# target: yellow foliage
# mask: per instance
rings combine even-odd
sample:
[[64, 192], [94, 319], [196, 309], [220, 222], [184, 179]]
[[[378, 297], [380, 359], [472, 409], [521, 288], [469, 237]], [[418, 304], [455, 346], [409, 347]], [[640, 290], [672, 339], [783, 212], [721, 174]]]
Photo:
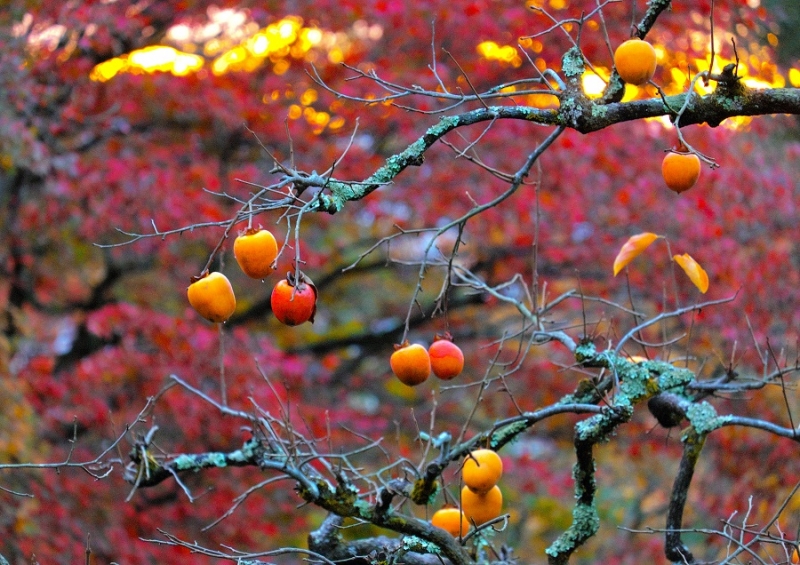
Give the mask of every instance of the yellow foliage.
[[476, 50], [484, 59], [497, 61], [517, 67], [521, 66], [522, 60], [516, 48], [510, 45], [500, 45], [493, 41], [483, 41], [476, 46]]
[[182, 52], [172, 47], [161, 45], [156, 45], [133, 51], [129, 54], [114, 58], [96, 65], [89, 75], [92, 80], [104, 82], [109, 80], [119, 73], [124, 72], [144, 72], [148, 73], [161, 72], [168, 72], [177, 76], [184, 76], [199, 70], [204, 66], [204, 59], [197, 55]]
[[[0, 437], [0, 462], [5, 463], [23, 461], [28, 461], [39, 458], [41, 454], [34, 455], [35, 443], [36, 415], [25, 397], [26, 382], [9, 375], [3, 368], [6, 364], [0, 360], [0, 406], [0, 430], [4, 430]], [[6, 338], [0, 338], [4, 343]]]

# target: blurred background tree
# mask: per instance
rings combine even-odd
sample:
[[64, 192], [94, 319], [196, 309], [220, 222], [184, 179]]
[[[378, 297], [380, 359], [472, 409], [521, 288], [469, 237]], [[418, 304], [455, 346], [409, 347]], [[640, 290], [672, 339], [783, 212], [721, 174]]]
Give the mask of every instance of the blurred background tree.
[[[561, 69], [561, 57], [573, 43], [560, 29], [536, 37], [553, 24], [594, 10], [596, 2], [415, 2], [413, 9], [401, 2], [120, 2], [9, 2], [0, 15], [0, 244], [2, 328], [0, 343], [0, 464], [92, 460], [140, 418], [110, 454], [122, 461], [100, 482], [80, 470], [1, 469], [0, 553], [13, 562], [71, 563], [83, 558], [88, 537], [96, 560], [146, 564], [185, 558], [186, 550], [140, 541], [158, 536], [158, 528], [212, 548], [222, 544], [248, 550], [305, 545], [305, 536], [324, 519], [281, 482], [258, 489], [228, 518], [207, 530], [246, 489], [266, 479], [255, 469], [224, 469], [184, 478], [194, 502], [172, 481], [136, 490], [118, 473], [149, 426], [158, 425], [154, 446], [164, 454], [236, 449], [248, 436], [237, 419], [222, 417], [168, 376], [177, 375], [207, 395], [216, 395], [224, 372], [230, 405], [242, 410], [289, 405], [308, 434], [341, 445], [384, 436], [386, 454], [419, 462], [424, 452], [416, 428], [426, 429], [435, 398], [435, 430], [458, 434], [470, 414], [467, 437], [485, 430], [501, 418], [554, 403], [586, 376], [565, 349], [550, 345], [524, 352], [497, 343], [521, 328], [518, 311], [486, 294], [452, 287], [445, 312], [434, 312], [444, 279], [439, 270], [428, 273], [416, 308], [411, 305], [428, 232], [397, 237], [347, 270], [380, 239], [408, 230], [443, 225], [504, 192], [509, 183], [474, 163], [512, 174], [547, 134], [521, 120], [464, 127], [427, 151], [424, 163], [336, 215], [305, 214], [297, 248], [287, 217], [273, 211], [254, 218], [290, 245], [279, 259], [279, 275], [291, 269], [296, 252], [320, 291], [316, 323], [286, 329], [270, 315], [269, 294], [275, 279], [259, 282], [238, 273], [227, 242], [211, 265], [229, 275], [238, 296], [238, 311], [220, 331], [191, 311], [184, 295], [191, 276], [199, 274], [243, 200], [272, 179], [273, 155], [282, 165], [323, 172], [350, 148], [335, 168], [336, 179], [362, 180], [420, 136], [438, 118], [385, 102], [361, 104], [334, 94], [374, 101], [387, 93], [368, 78], [346, 79], [375, 71], [385, 81], [435, 90], [441, 82], [466, 94]], [[457, 262], [496, 286], [520, 272], [541, 300], [575, 288], [606, 302], [567, 299], [554, 320], [576, 339], [588, 335], [614, 343], [632, 324], [628, 314], [608, 305], [615, 302], [651, 314], [699, 299], [692, 285], [674, 276], [664, 245], [615, 279], [610, 266], [625, 239], [644, 230], [668, 236], [673, 253], [689, 252], [707, 268], [713, 299], [739, 294], [732, 305], [707, 309], [642, 338], [660, 343], [663, 332], [686, 332], [684, 339], [666, 347], [642, 347], [628, 353], [688, 362], [700, 378], [757, 374], [768, 363], [796, 364], [800, 268], [797, 228], [799, 145], [786, 139], [794, 120], [744, 117], [726, 120], [720, 127], [686, 127], [686, 139], [721, 166], [704, 172], [696, 188], [679, 197], [664, 188], [659, 167], [664, 151], [678, 142], [666, 117], [622, 124], [586, 136], [569, 130], [556, 141], [515, 196], [439, 239], [443, 255], [462, 239]], [[681, 452], [681, 443], [645, 411], [598, 453], [602, 531], [576, 559], [617, 563], [664, 560], [662, 539], [612, 528], [660, 527]], [[506, 507], [512, 518], [501, 540], [533, 560], [571, 523], [573, 421], [547, 421], [504, 450]], [[761, 432], [730, 428], [714, 434], [690, 497], [689, 524], [716, 524], [755, 499], [751, 520], [765, 522], [789, 491], [800, 466], [791, 441], [766, 440]], [[752, 88], [800, 87], [793, 3], [718, 1], [715, 8], [715, 70], [738, 59], [744, 84]], [[649, 34], [660, 59], [655, 81], [666, 96], [685, 92], [693, 76], [711, 64], [711, 2], [674, 2]], [[458, 386], [405, 387], [390, 375], [388, 356], [404, 336], [426, 343], [447, 330], [466, 353], [467, 369]], [[600, 97], [613, 66], [603, 30], [616, 47], [647, 8], [641, 1], [608, 4], [582, 27], [581, 50], [594, 67], [580, 78], [586, 95]], [[719, 410], [784, 422], [798, 405], [794, 391], [775, 386], [759, 393], [719, 398]], [[554, 96], [521, 94], [510, 84], [504, 104], [555, 107]], [[624, 102], [660, 96], [651, 86], [626, 88]], [[711, 536], [702, 557], [717, 559], [726, 541]], [[442, 107], [425, 97], [413, 105], [425, 113]], [[187, 230], [164, 238], [130, 236], [183, 228]]]

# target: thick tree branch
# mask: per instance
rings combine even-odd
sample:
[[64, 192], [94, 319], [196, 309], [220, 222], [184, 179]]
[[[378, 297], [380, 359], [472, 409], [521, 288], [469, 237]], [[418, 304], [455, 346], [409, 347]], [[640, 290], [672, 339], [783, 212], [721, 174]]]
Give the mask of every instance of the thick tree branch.
[[[680, 122], [681, 126], [706, 123], [714, 127], [720, 125], [725, 119], [742, 116], [754, 116], [784, 114], [800, 114], [800, 88], [779, 88], [759, 90], [741, 88], [736, 95], [721, 94], [719, 89], [714, 93], [703, 96], [693, 95], [690, 103], [682, 115]], [[662, 99], [658, 98], [614, 103], [603, 106], [592, 105], [588, 114], [583, 114], [578, 121], [575, 129], [583, 133], [591, 133], [619, 123], [653, 117], [666, 116], [674, 117], [675, 109], [682, 108], [687, 94], [679, 94]]]
[[714, 126], [731, 117], [782, 114], [800, 114], [800, 89], [786, 88], [759, 90], [748, 89], [740, 85], [735, 88], [726, 85], [723, 89], [722, 85], [714, 93], [703, 96], [694, 95], [686, 105], [686, 93], [668, 97], [606, 104], [590, 100], [580, 93], [573, 90], [563, 94], [558, 109], [543, 109], [526, 106], [491, 106], [478, 108], [464, 113], [443, 117], [403, 151], [390, 157], [384, 165], [363, 181], [355, 182], [342, 181], [305, 174], [293, 175], [290, 180], [299, 188], [317, 187], [329, 190], [329, 194], [320, 194], [309, 206], [310, 210], [336, 213], [348, 202], [362, 199], [378, 188], [392, 182], [406, 167], [422, 165], [425, 152], [437, 141], [453, 130], [478, 123], [508, 119], [529, 121], [537, 125], [566, 127], [585, 134], [595, 132], [619, 123], [663, 116], [675, 117], [679, 108], [683, 110], [680, 120], [681, 126], [704, 123]]
[[700, 434], [691, 429], [683, 436], [684, 449], [678, 473], [675, 479], [670, 500], [666, 526], [665, 554], [668, 559], [675, 563], [685, 563], [689, 565], [695, 562], [693, 555], [682, 542], [681, 533], [683, 513], [695, 467], [706, 438], [706, 434]]
[[[251, 215], [282, 208], [297, 202], [296, 198], [311, 188], [318, 189], [313, 198], [303, 205], [301, 212], [320, 211], [334, 214], [341, 210], [347, 202], [363, 199], [382, 186], [388, 185], [408, 167], [422, 165], [427, 150], [446, 135], [456, 129], [484, 122], [493, 122], [501, 120], [524, 120], [538, 125], [572, 129], [586, 135], [620, 123], [664, 116], [668, 116], [674, 120], [680, 111], [680, 126], [706, 123], [714, 127], [732, 117], [784, 114], [800, 115], [800, 88], [781, 88], [758, 90], [750, 89], [739, 83], [739, 78], [726, 74], [715, 79], [719, 81], [716, 92], [703, 96], [692, 93], [688, 102], [686, 93], [662, 98], [606, 103], [602, 100], [591, 101], [578, 88], [569, 88], [561, 93], [558, 107], [545, 109], [528, 106], [483, 106], [467, 112], [442, 117], [420, 137], [402, 151], [388, 158], [385, 164], [365, 179], [358, 181], [339, 180], [328, 176], [280, 167], [281, 179], [275, 186], [294, 186], [295, 195], [252, 207]], [[131, 238], [126, 244], [148, 237], [162, 237], [203, 226], [195, 225], [164, 232], [157, 231], [147, 234], [123, 233]], [[231, 225], [245, 218], [237, 215], [231, 222], [212, 222], [209, 226]]]
[[373, 563], [386, 561], [389, 556], [396, 556], [402, 552], [402, 562], [408, 565], [442, 565], [443, 561], [438, 555], [424, 554], [408, 551], [403, 551], [403, 540], [384, 536], [345, 541], [341, 534], [341, 529], [344, 524], [344, 519], [336, 514], [329, 514], [317, 530], [310, 533], [308, 537], [308, 545], [309, 549], [325, 556], [332, 561], [345, 565], [372, 565]]
[[635, 36], [643, 40], [653, 26], [661, 13], [665, 10], [671, 7], [672, 0], [651, 0], [648, 4], [648, 8], [641, 21], [636, 27], [635, 32]]

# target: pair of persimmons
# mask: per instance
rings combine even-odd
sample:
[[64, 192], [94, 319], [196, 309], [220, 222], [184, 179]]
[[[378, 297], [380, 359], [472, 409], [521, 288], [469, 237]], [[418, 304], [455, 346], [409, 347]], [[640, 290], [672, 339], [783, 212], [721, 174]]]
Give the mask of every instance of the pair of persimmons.
[[[294, 326], [313, 320], [316, 309], [317, 292], [315, 286], [303, 273], [298, 271], [299, 275], [291, 272], [276, 284], [271, 295], [271, 304], [272, 310], [278, 320], [287, 325]], [[214, 323], [223, 323], [235, 312], [236, 300], [230, 281], [223, 273], [206, 271], [198, 277], [193, 278], [187, 290], [188, 299], [192, 307], [203, 317]], [[236, 261], [244, 273], [251, 278], [262, 279], [272, 273], [278, 253], [277, 243], [272, 233], [264, 229], [247, 228], [240, 233], [234, 241], [233, 250]]]
[[500, 489], [497, 485], [503, 471], [502, 460], [496, 452], [490, 449], [479, 449], [471, 452], [466, 459], [462, 468], [462, 478], [464, 485], [461, 491], [461, 509], [454, 507], [447, 507], [440, 509], [434, 513], [431, 519], [432, 525], [443, 529], [455, 537], [460, 537], [467, 533], [471, 524], [479, 526], [496, 518], [501, 515], [503, 498]]
[[[655, 50], [650, 43], [639, 39], [631, 39], [622, 43], [616, 50], [614, 56], [614, 64], [617, 72], [624, 82], [638, 86], [642, 86], [648, 83], [654, 75], [657, 64], [657, 58]], [[679, 194], [691, 188], [698, 180], [701, 169], [700, 160], [696, 154], [689, 152], [682, 144], [675, 150], [669, 150], [662, 163], [662, 175], [668, 188]]]
[[464, 358], [462, 350], [453, 343], [449, 334], [435, 336], [434, 341], [427, 350], [420, 344], [411, 344], [406, 340], [403, 344], [395, 345], [395, 351], [390, 358], [390, 365], [393, 372], [401, 382], [409, 386], [416, 386], [427, 380], [431, 373], [443, 380], [450, 380], [456, 377], [462, 372], [464, 365]]

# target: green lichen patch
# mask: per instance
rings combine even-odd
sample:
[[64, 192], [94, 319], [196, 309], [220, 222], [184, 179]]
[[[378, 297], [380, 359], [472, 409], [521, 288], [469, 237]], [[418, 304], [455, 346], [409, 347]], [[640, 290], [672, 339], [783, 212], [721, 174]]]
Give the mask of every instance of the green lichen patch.
[[225, 453], [214, 452], [206, 455], [205, 459], [210, 466], [222, 468], [228, 466], [228, 461]]
[[623, 396], [632, 403], [637, 403], [647, 398], [656, 392], [655, 388], [650, 378], [650, 373], [646, 368], [629, 363], [617, 369], [620, 380], [620, 390]]
[[592, 108], [591, 112], [592, 118], [604, 118], [608, 113], [608, 107], [604, 105], [592, 104]]
[[256, 439], [251, 439], [244, 443], [244, 444], [240, 450], [235, 451], [228, 455], [228, 459], [232, 462], [243, 463], [256, 460], [256, 452], [260, 445], [260, 442]]
[[416, 536], [404, 536], [402, 542], [402, 549], [407, 552], [409, 551], [424, 554], [435, 554], [437, 555], [441, 553], [439, 547], [435, 544], [422, 539]]
[[582, 363], [586, 362], [595, 358], [597, 354], [596, 346], [591, 342], [583, 342], [576, 347], [574, 355], [577, 362]]
[[353, 506], [354, 510], [354, 514], [358, 517], [365, 520], [369, 520], [373, 514], [371, 506], [365, 500], [359, 499], [354, 501]]
[[489, 440], [489, 447], [494, 450], [508, 443], [528, 428], [527, 422], [523, 420], [519, 420], [497, 430], [493, 433]]
[[567, 77], [572, 79], [579, 78], [582, 76], [585, 70], [585, 61], [583, 55], [577, 47], [573, 47], [567, 51], [562, 58], [562, 70]]
[[172, 462], [172, 466], [177, 470], [181, 471], [194, 469], [195, 470], [199, 470], [199, 468], [196, 464], [194, 458], [188, 455], [183, 454], [176, 457]]
[[712, 405], [705, 401], [699, 403], [693, 404], [687, 410], [686, 416], [697, 434], [705, 435], [721, 427], [726, 421], [726, 417], [720, 417]]
[[663, 364], [668, 366], [659, 374], [658, 380], [658, 384], [661, 391], [675, 391], [675, 389], [683, 389], [689, 384], [694, 381], [695, 377], [694, 373], [687, 369], [676, 368], [668, 364]]
[[582, 504], [577, 504], [573, 511], [573, 524], [545, 550], [546, 554], [552, 557], [558, 557], [562, 555], [568, 555], [575, 551], [584, 541], [595, 535], [599, 528], [600, 522], [598, 513], [594, 505]]
[[430, 481], [423, 479], [418, 479], [414, 484], [411, 490], [410, 497], [413, 502], [418, 505], [428, 505], [433, 503], [440, 490], [441, 486], [438, 481]]
[[583, 115], [583, 107], [575, 98], [569, 97], [561, 98], [559, 109], [560, 126], [561, 125], [578, 129], [578, 125]]

